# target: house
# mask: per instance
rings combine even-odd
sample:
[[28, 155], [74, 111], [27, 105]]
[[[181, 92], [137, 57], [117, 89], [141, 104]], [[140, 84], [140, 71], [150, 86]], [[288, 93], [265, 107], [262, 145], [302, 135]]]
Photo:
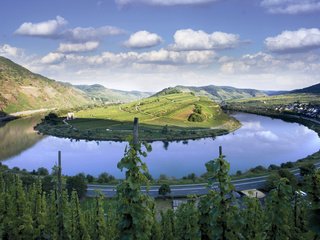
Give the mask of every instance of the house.
[[252, 198], [256, 198], [261, 199], [265, 197], [266, 195], [262, 192], [256, 189], [247, 189], [249, 190], [245, 190], [241, 191], [242, 194], [248, 197]]
[[67, 120], [71, 120], [75, 119], [74, 114], [75, 113], [69, 112], [67, 115]]

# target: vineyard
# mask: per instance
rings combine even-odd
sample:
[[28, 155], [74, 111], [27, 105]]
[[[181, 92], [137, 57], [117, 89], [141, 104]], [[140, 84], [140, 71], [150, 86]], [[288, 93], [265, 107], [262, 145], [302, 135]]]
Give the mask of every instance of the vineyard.
[[287, 178], [278, 179], [263, 203], [256, 198], [244, 197], [242, 201], [235, 199], [232, 193], [234, 188], [230, 181], [228, 173], [230, 166], [222, 154], [216, 159], [208, 162], [206, 166], [208, 172], [218, 183], [218, 189], [210, 191], [208, 195], [200, 197], [190, 196], [188, 202], [179, 206], [175, 211], [170, 209], [161, 213], [161, 217], [156, 217], [155, 200], [147, 195], [141, 193], [141, 185], [149, 183], [144, 173], [148, 171], [147, 167], [141, 160], [140, 156], [145, 156], [150, 149], [148, 145], [142, 145], [131, 141], [118, 165], [119, 170], [126, 170], [126, 178], [117, 187], [116, 201], [110, 201], [99, 195], [92, 201], [90, 206], [81, 204], [76, 191], [71, 192], [64, 189], [64, 185], [61, 177], [61, 168], [56, 168], [57, 176], [52, 182], [53, 190], [46, 192], [43, 188], [41, 177], [35, 178], [27, 184], [22, 182], [18, 175], [1, 170], [0, 177], [0, 239], [140, 239], [157, 239], [161, 240], [174, 239], [285, 239], [318, 239], [319, 235], [315, 231], [314, 226], [310, 226], [312, 209], [316, 209], [319, 203], [320, 185], [320, 172], [316, 170], [312, 171], [305, 171], [302, 182], [308, 190], [307, 198], [299, 193]]

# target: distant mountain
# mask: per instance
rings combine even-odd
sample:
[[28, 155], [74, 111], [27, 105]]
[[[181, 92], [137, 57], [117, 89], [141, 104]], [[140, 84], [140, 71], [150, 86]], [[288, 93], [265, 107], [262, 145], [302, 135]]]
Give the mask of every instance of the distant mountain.
[[313, 85], [312, 86], [300, 89], [297, 89], [290, 92], [291, 93], [305, 93], [320, 94], [320, 83]]
[[269, 96], [281, 95], [286, 94], [291, 92], [289, 91], [280, 90], [278, 91], [272, 90], [268, 90], [264, 91], [266, 90], [262, 91]]
[[91, 99], [95, 101], [106, 102], [128, 102], [148, 97], [152, 95], [153, 93], [148, 92], [132, 91], [124, 91], [112, 89], [105, 88], [104, 86], [97, 84], [93, 84], [95, 85], [74, 85], [74, 87], [82, 91], [88, 95]]
[[218, 86], [210, 85], [208, 86], [199, 87], [187, 86], [178, 86], [174, 87], [166, 88], [156, 94], [156, 96], [159, 96], [173, 93], [186, 92], [193, 92], [197, 95], [207, 96], [208, 97], [216, 101], [222, 101], [234, 99], [238, 99], [255, 97], [268, 96], [266, 92], [258, 90], [252, 89], [242, 89], [226, 86]]
[[58, 82], [34, 73], [6, 58], [0, 56], [0, 112], [10, 113], [19, 111], [49, 108], [68, 108], [88, 104], [92, 102], [86, 94], [79, 90], [72, 87], [68, 84]]

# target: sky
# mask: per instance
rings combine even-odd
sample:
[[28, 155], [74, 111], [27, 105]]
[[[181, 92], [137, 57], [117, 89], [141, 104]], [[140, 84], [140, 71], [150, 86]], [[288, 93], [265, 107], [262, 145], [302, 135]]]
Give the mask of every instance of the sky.
[[101, 84], [108, 88], [127, 90], [158, 91], [166, 87], [179, 85], [194, 86], [216, 85], [267, 90], [289, 90], [309, 86], [320, 82], [320, 0], [54, 0], [1, 0], [0, 9], [0, 55], [10, 59], [32, 71], [59, 81], [69, 82], [73, 84]]

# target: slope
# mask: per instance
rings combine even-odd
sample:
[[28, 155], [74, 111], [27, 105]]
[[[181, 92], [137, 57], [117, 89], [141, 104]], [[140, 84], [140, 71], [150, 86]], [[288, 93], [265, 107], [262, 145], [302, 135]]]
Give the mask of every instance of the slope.
[[90, 103], [91, 101], [84, 93], [79, 90], [70, 87], [70, 85], [55, 81], [31, 72], [25, 68], [15, 63], [10, 60], [0, 56], [0, 111], [8, 113], [29, 110], [47, 108], [67, 108], [84, 105]]
[[297, 89], [290, 92], [292, 93], [305, 93], [316, 94], [320, 94], [320, 83], [316, 84], [302, 89]]

